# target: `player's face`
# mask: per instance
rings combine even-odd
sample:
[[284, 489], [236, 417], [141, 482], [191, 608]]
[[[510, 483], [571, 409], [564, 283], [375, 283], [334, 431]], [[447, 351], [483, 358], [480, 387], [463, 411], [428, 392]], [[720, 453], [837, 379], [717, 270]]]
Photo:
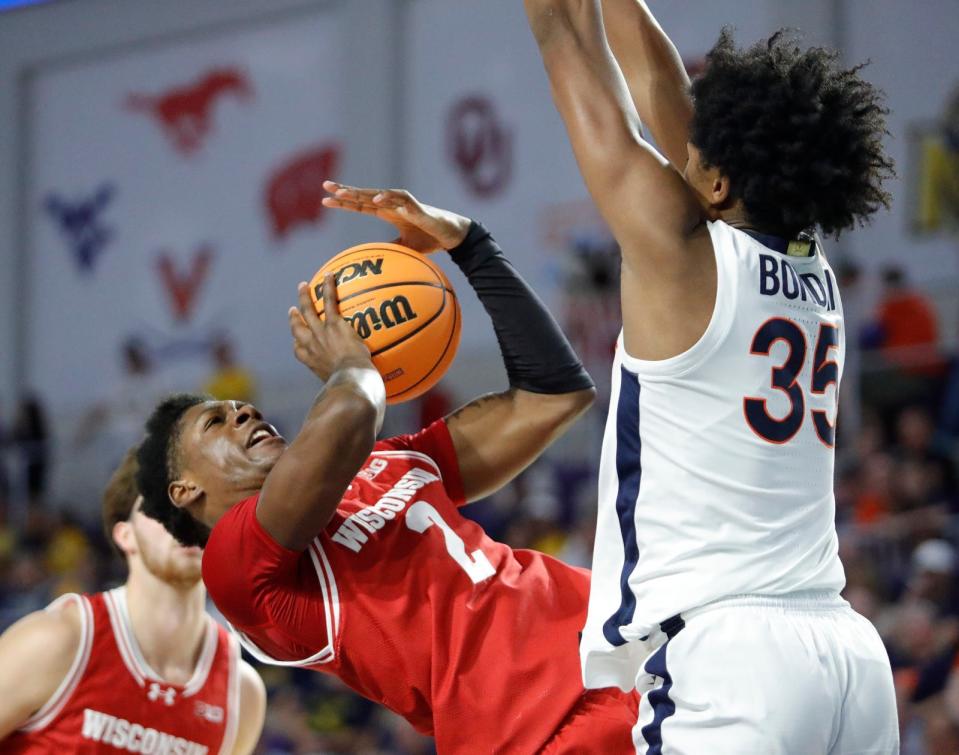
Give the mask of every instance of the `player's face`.
[[286, 441], [262, 416], [252, 404], [230, 401], [210, 401], [192, 407], [182, 416], [178, 447], [184, 468], [208, 494], [215, 497], [219, 493], [229, 495], [231, 490], [239, 488], [259, 488], [274, 465], [286, 448]]
[[194, 585], [201, 580], [201, 564], [202, 550], [197, 547], [186, 547], [181, 545], [165, 528], [161, 523], [139, 512], [139, 503], [132, 513], [128, 521], [133, 537], [133, 544], [127, 543], [126, 547], [129, 556], [142, 562], [147, 571], [162, 581], [172, 584], [188, 586]]

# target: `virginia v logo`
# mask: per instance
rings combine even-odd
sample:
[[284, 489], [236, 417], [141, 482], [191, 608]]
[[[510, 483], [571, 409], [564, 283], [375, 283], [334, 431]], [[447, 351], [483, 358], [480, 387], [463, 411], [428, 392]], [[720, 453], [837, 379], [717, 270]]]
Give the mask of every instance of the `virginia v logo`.
[[378, 308], [372, 306], [354, 313], [348, 318], [361, 339], [366, 339], [375, 331], [379, 331], [384, 328], [392, 328], [418, 317], [413, 310], [408, 300], [405, 296], [400, 295], [383, 301]]

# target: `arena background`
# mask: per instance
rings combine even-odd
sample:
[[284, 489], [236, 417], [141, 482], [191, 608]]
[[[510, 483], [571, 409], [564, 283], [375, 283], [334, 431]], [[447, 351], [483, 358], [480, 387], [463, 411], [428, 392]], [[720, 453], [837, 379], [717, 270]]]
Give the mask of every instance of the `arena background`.
[[[98, 590], [121, 575], [98, 531], [99, 490], [158, 395], [212, 385], [249, 393], [282, 428], [293, 431], [318, 386], [292, 356], [285, 315], [297, 283], [338, 250], [359, 242], [390, 238], [387, 226], [319, 208], [320, 180], [329, 176], [355, 184], [403, 186], [422, 199], [484, 220], [514, 262], [559, 317], [603, 390], [618, 322], [616, 251], [579, 177], [519, 0], [165, 0], [64, 0], [0, 6], [0, 114], [0, 628], [64, 590]], [[959, 435], [959, 233], [959, 59], [955, 47], [959, 8], [953, 0], [726, 0], [655, 2], [651, 6], [693, 72], [726, 23], [749, 43], [782, 26], [799, 28], [810, 42], [837, 47], [848, 64], [872, 59], [865, 75], [886, 91], [890, 109], [888, 147], [897, 164], [893, 207], [866, 227], [827, 243], [827, 253], [843, 279], [849, 349], [843, 389], [837, 481], [838, 513], [849, 598], [879, 626], [895, 663], [905, 753], [959, 752], [959, 672], [952, 674], [959, 646], [957, 439]], [[513, 487], [473, 509], [493, 535], [588, 564], [595, 499], [593, 483], [605, 406], [604, 401]], [[318, 675], [302, 677], [270, 669], [271, 705], [262, 752], [430, 752], [430, 746], [397, 721]], [[459, 356], [446, 378], [425, 400], [391, 409], [387, 431], [405, 431], [477, 394], [506, 384], [491, 327], [462, 277], [443, 261], [462, 296], [465, 324]]]

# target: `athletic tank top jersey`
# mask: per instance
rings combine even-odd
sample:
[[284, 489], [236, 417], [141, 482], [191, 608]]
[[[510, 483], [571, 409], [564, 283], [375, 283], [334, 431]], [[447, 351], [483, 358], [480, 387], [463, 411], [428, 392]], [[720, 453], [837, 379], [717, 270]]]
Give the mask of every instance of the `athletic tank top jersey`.
[[[456, 508], [464, 502], [456, 457], [445, 423], [440, 421], [418, 434], [380, 441], [346, 492], [331, 522], [305, 552], [287, 550], [275, 542], [256, 520], [257, 496], [237, 504], [214, 527], [203, 556], [204, 579], [213, 600], [240, 635], [243, 644], [260, 662], [303, 667], [336, 675], [357, 692], [405, 717], [421, 732], [435, 736], [439, 753], [540, 752], [584, 695], [577, 659], [578, 634], [584, 620], [590, 575], [539, 553], [513, 549], [489, 539], [477, 524], [464, 518]], [[609, 717], [599, 706], [596, 727], [600, 733]], [[629, 722], [616, 724], [628, 735]]]
[[600, 465], [599, 506], [589, 612], [580, 652], [586, 686], [631, 688], [659, 625], [682, 612], [728, 596], [744, 594], [780, 595], [804, 591], [841, 591], [845, 578], [838, 554], [833, 490], [834, 426], [845, 347], [842, 308], [834, 274], [815, 242], [786, 242], [775, 237], [747, 234], [720, 221], [707, 223], [717, 262], [717, 295], [712, 317], [702, 338], [686, 352], [662, 361], [644, 361], [627, 355], [620, 337], [613, 368], [613, 385]]
[[146, 755], [202, 755], [232, 752], [239, 708], [239, 646], [226, 630], [210, 619], [194, 675], [184, 686], [164, 682], [145, 662], [132, 631], [126, 606], [125, 587], [88, 596], [65, 595], [50, 607], [66, 601], [76, 601], [82, 620], [81, 640], [73, 665], [53, 697], [0, 747], [4, 755], [137, 752]]

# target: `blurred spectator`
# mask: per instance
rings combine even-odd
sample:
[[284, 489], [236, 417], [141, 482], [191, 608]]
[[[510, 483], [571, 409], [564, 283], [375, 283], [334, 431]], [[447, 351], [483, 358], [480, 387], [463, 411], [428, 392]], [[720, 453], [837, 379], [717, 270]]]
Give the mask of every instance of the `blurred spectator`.
[[862, 386], [863, 402], [883, 409], [894, 410], [906, 404], [923, 403], [932, 406], [938, 405], [945, 364], [939, 349], [939, 330], [935, 309], [925, 294], [907, 284], [903, 269], [897, 266], [887, 266], [882, 273], [884, 288], [873, 320], [864, 326], [862, 332], [862, 346], [878, 355], [878, 364], [865, 374]]
[[214, 364], [214, 371], [204, 387], [204, 391], [219, 400], [234, 400], [242, 402], [254, 403], [256, 394], [255, 381], [251, 372], [237, 363], [231, 341], [225, 336], [221, 336], [213, 346], [212, 353]]
[[10, 431], [9, 442], [14, 452], [19, 469], [16, 478], [20, 487], [26, 495], [30, 506], [42, 504], [45, 498], [48, 478], [50, 447], [49, 429], [45, 411], [36, 395], [27, 394], [20, 401]]

